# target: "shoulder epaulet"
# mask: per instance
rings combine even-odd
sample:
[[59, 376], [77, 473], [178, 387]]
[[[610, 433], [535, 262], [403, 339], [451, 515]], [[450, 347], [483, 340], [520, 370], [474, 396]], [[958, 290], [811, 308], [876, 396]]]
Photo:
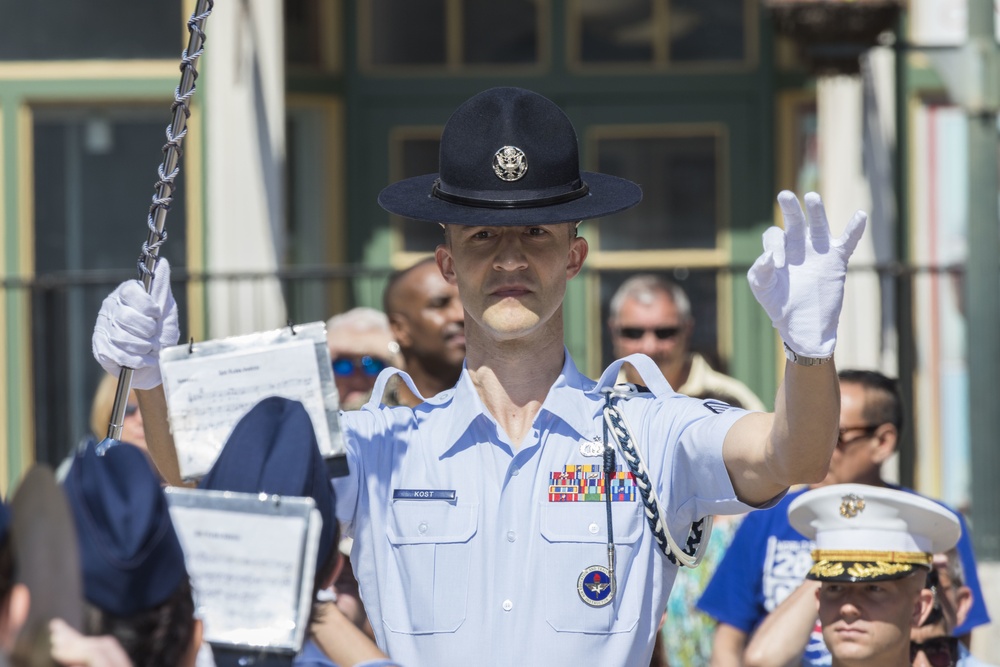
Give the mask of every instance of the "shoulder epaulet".
[[600, 394], [612, 389], [618, 384], [622, 365], [628, 363], [634, 368], [646, 385], [628, 384], [634, 388], [636, 393], [650, 393], [658, 397], [667, 396], [675, 393], [657, 366], [647, 355], [634, 354], [615, 361], [606, 368], [592, 391]]
[[397, 376], [403, 381], [413, 394], [422, 402], [426, 400], [419, 392], [408, 373], [399, 369], [393, 367], [389, 367], [382, 370], [378, 375], [369, 400], [363, 407], [369, 409], [378, 409], [382, 403], [387, 383], [394, 377]]

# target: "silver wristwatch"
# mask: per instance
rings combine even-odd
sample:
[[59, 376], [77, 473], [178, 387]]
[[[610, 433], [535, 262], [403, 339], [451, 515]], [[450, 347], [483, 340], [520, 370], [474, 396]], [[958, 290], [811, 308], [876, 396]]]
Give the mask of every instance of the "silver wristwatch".
[[783, 342], [786, 359], [795, 364], [803, 366], [812, 366], [824, 364], [828, 362], [832, 359], [832, 355], [827, 357], [818, 358], [801, 356], [795, 352], [785, 343]]

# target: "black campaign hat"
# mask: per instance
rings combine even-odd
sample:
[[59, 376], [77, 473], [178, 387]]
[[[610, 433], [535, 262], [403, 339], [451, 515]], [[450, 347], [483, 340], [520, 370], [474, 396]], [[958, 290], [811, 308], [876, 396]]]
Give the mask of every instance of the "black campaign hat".
[[409, 178], [386, 187], [379, 195], [378, 203], [389, 212], [412, 218], [449, 224], [509, 226], [571, 222], [612, 214], [634, 206], [643, 198], [639, 186], [623, 178], [592, 172], [580, 172], [576, 131], [566, 114], [553, 102], [535, 92], [513, 87], [498, 87], [479, 93], [462, 104], [448, 120], [442, 133], [439, 158], [439, 173]]

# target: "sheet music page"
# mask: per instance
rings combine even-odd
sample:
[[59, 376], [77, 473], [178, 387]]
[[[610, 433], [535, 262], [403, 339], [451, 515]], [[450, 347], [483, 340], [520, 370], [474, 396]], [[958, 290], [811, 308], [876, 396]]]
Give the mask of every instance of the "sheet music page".
[[168, 406], [168, 413], [182, 477], [190, 479], [203, 475], [210, 469], [236, 423], [260, 400], [269, 396], [278, 396], [302, 402], [312, 421], [321, 453], [326, 454], [331, 451], [331, 436], [317, 366], [315, 344], [307, 339], [218, 353], [178, 358], [161, 363]]
[[302, 516], [275, 516], [172, 505], [170, 512], [185, 554], [185, 559], [194, 590], [199, 614], [205, 624], [205, 641], [256, 646], [287, 647], [297, 651], [296, 630], [304, 620], [299, 619], [303, 552], [308, 521]]

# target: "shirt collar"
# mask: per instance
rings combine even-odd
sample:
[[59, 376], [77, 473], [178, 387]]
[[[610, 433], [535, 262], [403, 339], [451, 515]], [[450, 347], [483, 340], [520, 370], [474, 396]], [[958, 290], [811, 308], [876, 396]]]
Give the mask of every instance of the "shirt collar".
[[[579, 372], [568, 351], [564, 347], [564, 363], [559, 375], [551, 386], [535, 420], [536, 425], [543, 430], [548, 419], [560, 419], [581, 436], [587, 438], [591, 437], [597, 408], [593, 400], [580, 400], [583, 393], [591, 393], [596, 383]], [[436, 446], [442, 454], [453, 447], [468, 431], [476, 419], [486, 419], [491, 429], [496, 427], [495, 420], [487, 412], [472, 382], [465, 364], [455, 387], [428, 400], [425, 405], [431, 409], [449, 407], [450, 411], [447, 430]]]

